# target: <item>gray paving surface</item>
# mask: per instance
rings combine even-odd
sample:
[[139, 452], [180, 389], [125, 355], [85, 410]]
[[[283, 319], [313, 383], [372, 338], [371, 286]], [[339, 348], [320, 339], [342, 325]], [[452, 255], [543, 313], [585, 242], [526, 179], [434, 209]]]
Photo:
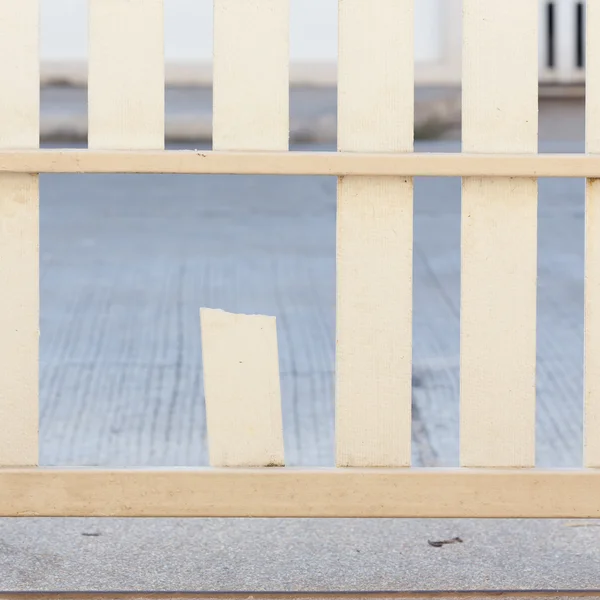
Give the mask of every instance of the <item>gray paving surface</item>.
[[[441, 521], [253, 520], [153, 520], [72, 520], [19, 522], [8, 530], [0, 527], [0, 571], [3, 588], [50, 590], [92, 590], [291, 591], [388, 591], [452, 589], [598, 589], [600, 526], [571, 527], [572, 522]], [[464, 543], [438, 548], [430, 547], [426, 541], [460, 536]]]
[[[287, 461], [292, 465], [333, 465], [333, 397], [335, 273], [335, 180], [328, 178], [148, 176], [81, 176], [42, 176], [41, 191], [41, 463], [47, 465], [206, 465], [198, 308], [202, 306], [275, 315], [278, 322]], [[0, 520], [0, 589], [390, 590], [413, 589], [600, 589], [600, 522], [476, 521], [94, 520]], [[457, 465], [458, 391], [460, 182], [455, 179], [418, 179], [415, 198], [414, 337], [414, 460], [419, 465]], [[584, 191], [582, 180], [544, 180], [540, 181], [538, 339], [538, 463], [543, 466], [576, 466], [581, 463]], [[465, 542], [440, 549], [429, 547], [427, 540], [459, 536]], [[542, 150], [581, 151], [580, 143], [546, 143]], [[457, 150], [452, 141], [418, 146], [419, 150]]]

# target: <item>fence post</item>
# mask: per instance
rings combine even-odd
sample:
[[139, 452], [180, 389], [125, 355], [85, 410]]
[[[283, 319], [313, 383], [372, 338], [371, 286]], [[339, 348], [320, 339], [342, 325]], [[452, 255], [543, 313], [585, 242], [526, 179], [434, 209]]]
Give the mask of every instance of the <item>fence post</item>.
[[[600, 179], [588, 179], [586, 183], [585, 277], [585, 354], [584, 387], [585, 404], [584, 419], [584, 465], [588, 467], [600, 467]], [[587, 21], [586, 92], [586, 152], [600, 154], [600, 38], [597, 33], [600, 22], [600, 2], [596, 0], [588, 0], [586, 17]]]
[[[35, 174], [2, 173], [0, 178], [0, 421], [2, 428], [0, 439], [0, 466], [32, 466], [38, 463], [38, 441], [39, 284], [39, 177]], [[39, 147], [39, 52], [38, 47], [39, 11], [38, 0], [0, 0], [0, 111], [0, 147], [6, 149], [33, 149]]]
[[214, 0], [213, 150], [288, 150], [289, 138], [289, 21], [290, 15], [289, 0]]

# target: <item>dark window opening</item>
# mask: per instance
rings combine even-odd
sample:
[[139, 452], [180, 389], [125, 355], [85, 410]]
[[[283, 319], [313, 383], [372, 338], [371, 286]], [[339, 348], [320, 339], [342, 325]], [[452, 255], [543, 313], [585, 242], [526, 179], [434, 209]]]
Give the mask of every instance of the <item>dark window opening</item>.
[[554, 2], [548, 2], [546, 6], [546, 17], [547, 33], [546, 40], [547, 44], [546, 51], [546, 61], [547, 67], [551, 69], [555, 67], [555, 6]]
[[579, 1], [576, 5], [576, 66], [582, 69], [585, 65], [585, 24], [584, 3]]

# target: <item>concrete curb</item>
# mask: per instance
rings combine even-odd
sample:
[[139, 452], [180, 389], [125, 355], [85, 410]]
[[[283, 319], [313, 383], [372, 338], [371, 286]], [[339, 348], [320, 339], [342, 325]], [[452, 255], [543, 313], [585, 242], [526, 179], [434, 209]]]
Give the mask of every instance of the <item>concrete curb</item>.
[[[415, 103], [415, 139], [435, 139], [460, 122], [460, 94], [456, 93], [442, 99]], [[167, 143], [210, 143], [212, 138], [212, 114], [208, 112], [167, 115], [165, 125], [165, 139]], [[40, 129], [41, 142], [52, 143], [85, 143], [87, 139], [87, 117], [83, 115], [54, 114], [42, 113]], [[331, 144], [337, 141], [337, 115], [332, 112], [301, 119], [292, 118], [290, 126], [290, 144]]]

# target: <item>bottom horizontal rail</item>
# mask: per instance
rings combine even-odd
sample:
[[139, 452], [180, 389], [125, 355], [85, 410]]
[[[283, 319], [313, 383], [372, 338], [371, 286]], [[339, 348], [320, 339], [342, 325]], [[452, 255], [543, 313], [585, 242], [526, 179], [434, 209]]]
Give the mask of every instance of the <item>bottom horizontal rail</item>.
[[312, 469], [278, 468], [239, 469], [229, 468], [115, 469], [1, 468], [0, 473], [0, 517], [195, 517], [412, 518], [600, 518], [600, 469], [549, 471], [534, 469], [519, 470], [485, 469]]

